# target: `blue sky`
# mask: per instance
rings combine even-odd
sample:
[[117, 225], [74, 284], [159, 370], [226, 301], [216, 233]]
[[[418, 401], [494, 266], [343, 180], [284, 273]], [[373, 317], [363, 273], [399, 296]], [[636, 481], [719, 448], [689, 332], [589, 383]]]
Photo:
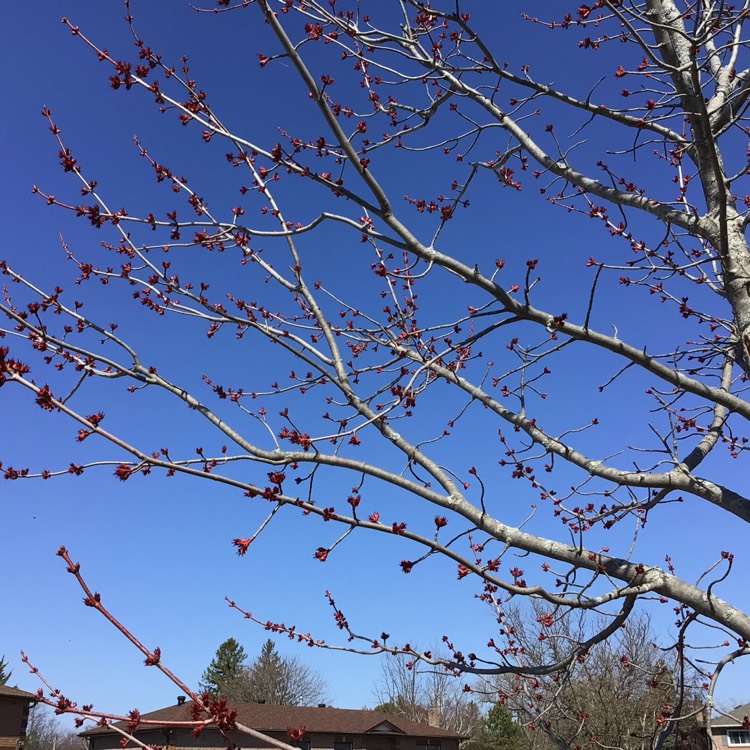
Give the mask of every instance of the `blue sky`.
[[[474, 602], [471, 583], [456, 581], [454, 567], [438, 562], [403, 576], [397, 563], [409, 556], [400, 540], [360, 536], [319, 565], [312, 552], [333, 535], [318, 522], [287, 511], [242, 559], [235, 555], [231, 539], [250, 535], [265, 511], [233, 491], [183, 478], [138, 477], [121, 484], [106, 469], [48, 482], [4, 482], [0, 487], [4, 527], [0, 558], [3, 593], [0, 645], [20, 688], [36, 690], [34, 678], [25, 672], [18, 655], [23, 648], [50, 681], [75, 700], [109, 710], [153, 709], [172, 702], [177, 689], [141, 663], [138, 654], [105, 622], [82, 604], [79, 590], [54, 553], [64, 543], [111, 608], [147, 644], [161, 647], [165, 663], [194, 685], [220, 643], [233, 635], [254, 655], [268, 635], [260, 628], [245, 623], [222, 602], [226, 594], [259, 616], [295, 625], [333, 643], [339, 638], [323, 595], [329, 588], [357, 631], [375, 634], [385, 630], [406, 641], [430, 644], [446, 633], [469, 649], [493, 635], [492, 614]], [[132, 53], [121, 4], [79, 0], [40, 0], [9, 5], [3, 12], [6, 34], [2, 49], [6, 114], [0, 121], [0, 137], [5, 145], [2, 178], [3, 257], [43, 285], [71, 278], [58, 235], [62, 232], [75, 254], [96, 256], [103, 236], [31, 194], [31, 185], [74, 202], [78, 186], [57, 165], [57, 148], [39, 111], [50, 106], [67, 142], [112, 203], [135, 213], [163, 198], [131, 141], [135, 132], [159, 159], [200, 187], [213, 207], [236, 205], [239, 180], [224, 163], [222, 147], [196, 145], [196, 133], [161, 114], [141, 94], [111, 91], [106, 68], [59, 23], [64, 14], [115, 56]], [[175, 62], [187, 52], [194, 74], [229, 121], [261, 142], [278, 140], [277, 127], [314, 131], [305, 94], [283, 62], [259, 72], [256, 54], [274, 49], [255, 12], [220, 16], [198, 15], [183, 1], [135, 2], [136, 23], [146, 41]], [[472, 196], [475, 230], [447, 228], [443, 241], [460, 257], [508, 258], [508, 277], [521, 283], [526, 259], [540, 257], [545, 280], [540, 286], [543, 302], [574, 312], [581, 307], [573, 292], [591, 278], [585, 260], [611, 252], [612, 244], [598, 226], [549, 207], [539, 195], [499, 189], [487, 180]], [[200, 373], [225, 373], [229, 384], [251, 380], [262, 389], [289, 367], [270, 346], [235, 348], [230, 339], [207, 349], [201, 327], [163, 328], [108, 289], [87, 288], [87, 309], [119, 321], [123, 335], [141, 340], [144, 352], [166, 371], [199, 387]], [[725, 549], [735, 552], [738, 571], [720, 593], [740, 606], [750, 608], [743, 574], [748, 565], [743, 529], [690, 500], [675, 514], [656, 514], [640, 540], [642, 558], [658, 564], [670, 553], [680, 574], [691, 581]], [[557, 388], [553, 405], [537, 405], [549, 425], [564, 427], [598, 415], [605, 426], [581, 443], [607, 450], [648, 430], [635, 414], [648, 407], [642, 382], [627, 379], [594, 405], [578, 399], [611, 372], [612, 362], [581, 360], [572, 355], [559, 365], [571, 382]], [[74, 426], [36, 408], [20, 389], [0, 390], [4, 427], [0, 439], [0, 457], [6, 465], [58, 468], [86, 458], [112, 456], [101, 446], [76, 444]], [[166, 409], [146, 394], [130, 398], [123, 388], [94, 386], [86, 396], [93, 406], [107, 404], [126, 435], [143, 435], [146, 448], [219, 446], [188, 413]], [[542, 76], [585, 78], [593, 73], [572, 40], [520, 22], [521, 2], [506, 3], [501, 13], [475, 2], [496, 39], [516, 66], [543, 49], [535, 68]], [[373, 703], [372, 686], [379, 674], [378, 660], [292, 646], [281, 640], [278, 648], [298, 655], [327, 678], [333, 705], [356, 708]], [[356, 239], [328, 229], [305, 246], [327, 280], [371, 289], [350, 259], [360, 252]], [[612, 284], [599, 323], [617, 325], [624, 338], [662, 311], [649, 296]], [[384, 157], [383, 179], [395, 192], [408, 194], [445, 179], [439, 164], [413, 157], [394, 165]], [[474, 434], [496, 435], [479, 414], [466, 427], [464, 442], [445, 451], [463, 470], [478, 461], [493, 465], [492, 449], [471, 442]], [[497, 509], [503, 518], [519, 524], [536, 500], [506, 479], [497, 478]], [[442, 276], [428, 287], [424, 307], [465, 309], [465, 303]], [[747, 701], [746, 668], [728, 669], [720, 695]], [[379, 498], [388, 513], [421, 516], [405, 496]], [[681, 321], [675, 313], [648, 331], [649, 342], [661, 343]], [[321, 495], [341, 498], [351, 482], [326, 478]], [[654, 609], [655, 623], [667, 632], [672, 610]], [[212, 272], [219, 283], [235, 272], [222, 260]], [[736, 465], [721, 458], [714, 463], [743, 484]], [[303, 199], [294, 209], [303, 220], [318, 209]], [[540, 531], [559, 534], [549, 518], [538, 522]], [[424, 415], [424, 425], [442, 418], [439, 410]], [[200, 261], [188, 257], [187, 268], [194, 271]]]

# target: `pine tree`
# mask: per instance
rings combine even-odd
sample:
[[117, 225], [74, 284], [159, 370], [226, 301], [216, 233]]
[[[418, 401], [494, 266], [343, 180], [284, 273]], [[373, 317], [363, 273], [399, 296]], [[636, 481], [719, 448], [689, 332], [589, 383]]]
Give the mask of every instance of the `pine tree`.
[[265, 642], [257, 659], [247, 670], [243, 699], [277, 705], [313, 705], [325, 701], [326, 685], [324, 680], [296, 657], [288, 657], [278, 653], [273, 642], [269, 639]]
[[530, 747], [531, 743], [520, 725], [514, 721], [511, 711], [503, 705], [497, 704], [491, 708], [483, 722], [479, 731], [469, 740], [467, 750], [524, 750]]
[[289, 684], [290, 670], [286, 662], [276, 650], [274, 643], [269, 639], [263, 645], [260, 654], [248, 671], [248, 683], [247, 687], [249, 699], [255, 702], [261, 702], [278, 705], [286, 705], [296, 703], [295, 696], [290, 695]]
[[220, 645], [214, 657], [202, 676], [200, 688], [214, 696], [230, 697], [223, 694], [242, 676], [247, 655], [243, 647], [233, 638], [229, 638]]
[[9, 680], [12, 674], [12, 671], [8, 670], [8, 663], [3, 655], [3, 657], [0, 657], [0, 685], [5, 685]]

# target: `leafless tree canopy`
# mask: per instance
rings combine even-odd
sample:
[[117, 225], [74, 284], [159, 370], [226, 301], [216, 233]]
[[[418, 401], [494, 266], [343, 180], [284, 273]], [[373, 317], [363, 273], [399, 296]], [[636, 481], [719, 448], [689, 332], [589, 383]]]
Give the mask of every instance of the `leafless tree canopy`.
[[[188, 68], [159, 57], [158, 42], [133, 23], [138, 60], [116, 60], [70, 20], [69, 28], [109, 69], [112, 86], [145, 106], [151, 102], [195, 131], [198, 159], [224, 159], [241, 192], [234, 204], [213, 205], [210, 186], [187, 181], [190, 162], [167, 166], [139, 140], [140, 152], [165, 190], [162, 202], [143, 215], [109, 205], [106, 179], [95, 185], [70, 133], [46, 111], [65, 169], [84, 199], [40, 194], [48, 203], [76, 213], [100, 230], [106, 251], [67, 250], [81, 286], [42, 289], [33, 282], [33, 263], [17, 268], [4, 263], [6, 328], [0, 366], [3, 395], [26, 389], [38, 407], [75, 421], [80, 442], [111, 444], [112, 461], [97, 461], [124, 482], [137, 473], [188, 475], [236, 489], [269, 505], [267, 524], [282, 509], [324, 519], [315, 557], [324, 562], [351, 533], [388, 534], [408, 540], [401, 565], [406, 574], [436, 555], [451, 561], [459, 577], [478, 581], [483, 599], [500, 612], [509, 598], [532, 597], [554, 613], [536, 621], [538, 637], [548, 636], [571, 610], [605, 615], [601, 629], [566, 638], [519, 665], [498, 641], [483, 649], [448, 643], [448, 658], [411, 655], [471, 675], [523, 674], [540, 680], [583, 659], [595, 644], [618, 632], [640, 597], [677, 606], [676, 651], [683, 654], [687, 629], [704, 620], [742, 656], [750, 636], [750, 615], [717, 594], [734, 561], [731, 552], [701, 550], [708, 573], [697, 582], [639, 550], [642, 536], [677, 528], [682, 508], [704, 505], [730, 525], [750, 521], [750, 500], [719, 452], [743, 466], [750, 406], [745, 391], [750, 364], [750, 256], [747, 243], [747, 104], [750, 91], [747, 3], [601, 0], [560, 11], [557, 18], [528, 17], [513, 33], [545, 27], [576, 64], [536, 78], [534, 59], [507, 59], [502, 27], [482, 19], [483, 8], [458, 0], [329, 3], [312, 0], [218, 1], [228, 23], [246, 25], [253, 75], [274, 75], [285, 97], [299, 96], [296, 129], [280, 128], [274, 141], [255, 134], [252, 120], [222, 118], [222, 93], [205, 92]], [[121, 429], [123, 384], [135, 398], [154, 397], [163, 415], [190, 408], [200, 440], [153, 449], [154, 435]], [[560, 222], [556, 246], [536, 246], [533, 222], [524, 228], [530, 247], [504, 244], [514, 222], [502, 207], [520, 192], [538, 208], [539, 222]], [[140, 354], [147, 344], [179, 331], [206, 363], [199, 373]], [[76, 300], [103, 292], [151, 316], [149, 327], [118, 329], [115, 308], [80, 307]], [[411, 651], [406, 645], [374, 634], [359, 635], [334, 603], [337, 620], [355, 649]], [[2, 467], [9, 480], [88, 472], [95, 462], [77, 459], [70, 467]], [[239, 359], [269, 362], [276, 375], [228, 366]], [[594, 248], [576, 239], [595, 224], [603, 231]], [[94, 381], [108, 381], [114, 396], [103, 404]], [[251, 537], [234, 540], [240, 554], [254, 541]]]
[[[514, 675], [504, 675], [487, 682], [484, 689], [493, 697], [499, 697], [514, 713], [525, 727], [536, 730], [535, 745], [545, 745], [539, 738], [544, 735], [549, 747], [618, 747], [624, 750], [652, 750], [666, 743], [684, 748], [704, 746], [696, 710], [702, 703], [701, 676], [688, 666], [678, 653], [660, 648], [648, 617], [642, 614], [632, 616], [616, 634], [593, 647], [586, 657], [562, 673], [523, 680]], [[517, 662], [531, 666], [558, 660], [569, 650], [571, 644], [584, 640], [591, 627], [582, 618], [554, 617], [541, 641], [532, 619], [516, 610], [507, 614], [502, 631]], [[549, 616], [549, 611], [537, 604], [533, 609], [538, 618]], [[679, 723], [669, 721], [669, 713], [689, 717]]]
[[377, 709], [396, 714], [413, 721], [432, 724], [469, 737], [479, 730], [482, 718], [482, 712], [478, 704], [476, 695], [463, 690], [463, 683], [455, 679], [453, 675], [440, 667], [427, 667], [403, 657], [395, 657], [384, 660], [380, 678], [372, 692], [378, 704]]
[[243, 666], [237, 675], [223, 684], [221, 695], [231, 701], [252, 702], [260, 702], [275, 705], [315, 705], [326, 702], [327, 686], [324, 679], [296, 656], [286, 656], [278, 653], [272, 641], [267, 639], [258, 658], [250, 666]]
[[60, 721], [48, 707], [41, 704], [35, 704], [30, 711], [23, 750], [84, 750], [85, 744], [75, 731], [63, 728]]

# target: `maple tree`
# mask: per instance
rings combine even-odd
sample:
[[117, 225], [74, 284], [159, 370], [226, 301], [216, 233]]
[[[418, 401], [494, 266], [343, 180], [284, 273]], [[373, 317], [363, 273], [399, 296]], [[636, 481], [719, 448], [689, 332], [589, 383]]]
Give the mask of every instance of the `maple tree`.
[[[111, 461], [79, 459], [62, 468], [1, 466], [6, 479], [48, 478], [109, 468], [123, 483], [138, 474], [180, 474], [217, 483], [270, 506], [260, 534], [282, 508], [326, 521], [314, 558], [324, 563], [353, 532], [391, 535], [409, 542], [400, 567], [406, 575], [437, 557], [451, 561], [459, 579], [473, 580], [502, 625], [506, 601], [532, 597], [547, 607], [536, 619], [541, 640], [569, 613], [606, 614], [608, 622], [545, 664], [525, 665], [501, 628], [485, 649], [446, 641], [447, 658], [421, 652], [383, 635], [359, 634], [331, 597], [336, 622], [351, 642], [344, 649], [405, 654], [461, 675], [550, 674], [569, 668], [626, 623], [639, 598], [673, 604], [677, 617], [676, 650], [684, 655], [687, 631], [708, 622], [725, 652], [703, 674], [710, 696], [724, 665], [749, 652], [750, 615], [716, 593], [735, 563], [732, 550], [702, 550], [705, 574], [692, 583], [665, 560], [641, 555], [642, 539], [678, 524], [687, 504], [710, 507], [726, 524], [750, 521], [750, 501], [725, 460], [745, 461], [750, 404], [744, 395], [750, 366], [750, 254], [747, 243], [747, 108], [750, 85], [744, 3], [599, 0], [550, 18], [525, 15], [527, 25], [561, 35], [583, 67], [553, 83], [536, 77], [533, 61], [504, 59], [502, 33], [465, 2], [401, 0], [392, 4], [282, 0], [220, 0], [211, 11], [248, 24], [260, 74], [295, 80], [300, 118], [273, 141], [256, 140], [252, 122], [229, 126], [184, 61], [176, 68], [142, 37], [128, 11], [136, 52], [133, 61], [115, 58], [71, 20], [63, 22], [107, 69], [112, 89], [141, 96], [194, 131], [199, 157], [225, 160], [238, 187], [236, 202], [216, 209], [203, 196], [211, 186], [196, 186], [137, 140], [140, 153], [166, 191], [150, 213], [113, 208], [48, 108], [43, 111], [59, 148], [61, 166], [79, 185], [82, 201], [35, 190], [50, 206], [72, 212], [101, 232], [106, 262], [65, 247], [76, 274], [75, 291], [37, 286], [30, 271], [3, 261], [5, 337], [0, 353], [0, 385], [30, 392], [36, 407], [74, 421], [82, 451], [97, 439], [116, 451]], [[159, 410], [189, 410], [206, 449], [166, 446], [154, 451], [148, 439], [117, 428], [121, 401], [86, 397], [93, 382], [127, 383], [133, 398], [159, 393]], [[97, 281], [120, 302], [129, 299], [167, 339], [179, 328], [205, 360], [199, 377], [139, 353], [150, 331], [122, 334], [114, 307], [90, 315], [81, 300]], [[554, 247], [504, 247], [502, 206], [519, 192], [560, 229]], [[273, 366], [271, 384], [249, 372], [221, 375], [231, 348]], [[578, 243], [585, 219], [600, 227], [603, 244]], [[233, 539], [239, 555], [245, 554], [258, 534]], [[669, 725], [674, 707], [667, 704], [659, 720]], [[324, 645], [294, 630], [302, 641]]]

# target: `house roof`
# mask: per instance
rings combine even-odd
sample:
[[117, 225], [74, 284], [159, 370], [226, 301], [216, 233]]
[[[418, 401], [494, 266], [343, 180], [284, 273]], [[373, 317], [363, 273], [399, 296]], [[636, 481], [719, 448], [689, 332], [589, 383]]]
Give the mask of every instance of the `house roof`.
[[726, 711], [712, 719], [712, 726], [717, 727], [722, 727], [726, 726], [733, 727], [742, 724], [744, 720], [750, 716], [750, 703], [746, 703], [738, 706], [729, 711]]
[[[443, 738], [464, 739], [462, 735], [440, 728], [372, 710], [359, 710], [319, 707], [288, 706], [253, 703], [230, 703], [229, 707], [237, 711], [237, 722], [264, 733], [286, 732], [289, 727], [295, 728], [302, 727], [309, 733], [354, 734], [390, 734], [429, 738]], [[192, 702], [186, 702], [141, 715], [141, 719], [158, 722], [165, 727], [178, 722], [190, 721]], [[105, 734], [111, 732], [105, 725], [81, 733], [85, 736]]]
[[29, 701], [36, 701], [37, 697], [35, 694], [24, 691], [17, 688], [4, 685], [0, 685], [0, 698], [14, 698], [23, 699]]

